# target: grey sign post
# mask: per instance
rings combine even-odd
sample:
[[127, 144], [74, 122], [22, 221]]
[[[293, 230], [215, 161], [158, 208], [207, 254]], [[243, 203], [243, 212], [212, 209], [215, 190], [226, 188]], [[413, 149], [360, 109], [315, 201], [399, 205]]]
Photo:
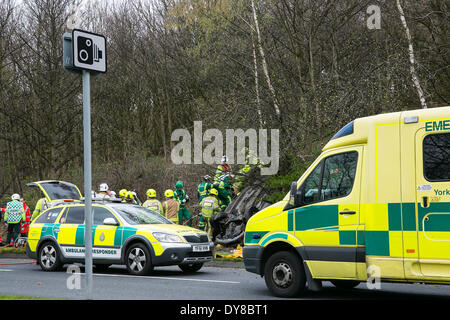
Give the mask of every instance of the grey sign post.
[[92, 213], [92, 196], [91, 192], [92, 188], [91, 166], [91, 126], [90, 85], [90, 79], [91, 73], [106, 73], [106, 41], [104, 37], [100, 35], [76, 29], [74, 29], [71, 34], [65, 34], [63, 38], [64, 44], [63, 49], [64, 67], [71, 72], [82, 73], [83, 101], [83, 124], [84, 146], [84, 182], [85, 204], [85, 267], [86, 281], [87, 299], [91, 300], [93, 297], [92, 291], [93, 285], [92, 266], [93, 268], [92, 251], [93, 246], [92, 235], [92, 224], [93, 220]]

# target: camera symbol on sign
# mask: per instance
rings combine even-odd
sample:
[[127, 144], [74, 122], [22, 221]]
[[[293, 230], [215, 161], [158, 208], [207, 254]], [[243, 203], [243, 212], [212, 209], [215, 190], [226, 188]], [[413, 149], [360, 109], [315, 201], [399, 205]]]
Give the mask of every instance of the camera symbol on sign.
[[92, 65], [94, 61], [99, 63], [100, 59], [102, 59], [103, 54], [102, 52], [94, 42], [89, 38], [81, 36], [80, 35], [77, 39], [78, 55], [78, 60], [83, 63], [86, 64]]

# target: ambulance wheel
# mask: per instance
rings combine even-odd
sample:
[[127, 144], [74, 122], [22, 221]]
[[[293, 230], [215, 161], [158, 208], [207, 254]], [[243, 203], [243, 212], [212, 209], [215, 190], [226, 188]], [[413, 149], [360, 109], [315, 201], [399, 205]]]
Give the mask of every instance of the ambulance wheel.
[[61, 269], [62, 265], [60, 254], [58, 247], [52, 242], [47, 242], [42, 244], [39, 250], [38, 257], [38, 262], [43, 271], [56, 271]]
[[351, 289], [355, 287], [360, 284], [360, 281], [352, 280], [330, 280], [331, 283], [336, 287], [342, 289]]
[[130, 246], [127, 251], [126, 256], [126, 266], [129, 273], [135, 275], [145, 275], [150, 273], [153, 269], [151, 262], [151, 258], [150, 253], [148, 249], [144, 244], [140, 243], [135, 243]]
[[286, 298], [295, 297], [305, 291], [306, 277], [302, 262], [296, 254], [286, 251], [282, 251], [274, 254], [267, 260], [264, 270], [264, 276], [267, 287], [275, 296]]
[[202, 268], [203, 264], [204, 263], [191, 263], [187, 264], [180, 264], [179, 267], [183, 272], [187, 273], [191, 273], [199, 271]]

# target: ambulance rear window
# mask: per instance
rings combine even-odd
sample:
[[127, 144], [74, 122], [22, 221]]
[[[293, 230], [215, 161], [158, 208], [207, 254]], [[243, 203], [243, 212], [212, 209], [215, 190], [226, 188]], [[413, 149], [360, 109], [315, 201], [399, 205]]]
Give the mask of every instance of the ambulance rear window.
[[423, 141], [423, 163], [424, 177], [429, 181], [450, 181], [450, 133], [440, 133], [438, 134], [431, 134], [425, 137]]
[[353, 134], [354, 130], [354, 121], [352, 121], [339, 130], [331, 139], [331, 140], [335, 139], [349, 135]]

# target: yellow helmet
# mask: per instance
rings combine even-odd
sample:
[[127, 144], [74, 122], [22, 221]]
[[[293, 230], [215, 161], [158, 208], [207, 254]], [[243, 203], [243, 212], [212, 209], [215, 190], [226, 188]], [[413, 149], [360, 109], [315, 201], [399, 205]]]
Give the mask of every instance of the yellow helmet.
[[128, 201], [132, 201], [134, 198], [133, 192], [129, 191], [127, 191], [125, 197], [126, 200]]
[[211, 188], [209, 192], [209, 194], [212, 194], [218, 196], [218, 192], [217, 189], [213, 188]]
[[121, 189], [119, 192], [119, 196], [121, 197], [125, 197], [128, 191], [125, 189]]
[[152, 189], [148, 189], [146, 193], [148, 197], [156, 197], [156, 190]]
[[168, 198], [173, 198], [174, 194], [173, 190], [169, 189], [167, 189], [164, 194], [166, 194], [164, 195]]

